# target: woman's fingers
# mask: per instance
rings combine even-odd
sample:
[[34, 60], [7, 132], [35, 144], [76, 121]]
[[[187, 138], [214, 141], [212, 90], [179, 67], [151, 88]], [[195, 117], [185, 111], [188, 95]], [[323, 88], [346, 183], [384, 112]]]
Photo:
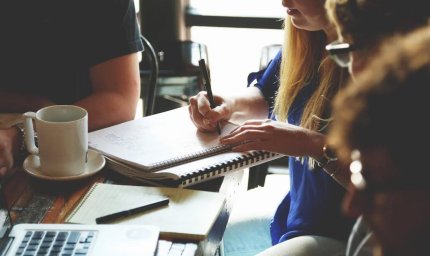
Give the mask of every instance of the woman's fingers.
[[190, 98], [189, 103], [189, 110], [190, 116], [194, 124], [202, 131], [216, 131], [217, 123], [221, 120], [227, 120], [229, 117], [229, 109], [223, 98], [219, 96], [215, 96], [215, 100], [217, 105], [213, 110], [210, 106], [210, 103], [207, 97], [207, 93], [203, 91], [194, 96]]
[[205, 115], [210, 109], [209, 102], [204, 98], [206, 98], [202, 93], [202, 92], [197, 95], [190, 98], [189, 103], [189, 109], [190, 117], [193, 122], [197, 128], [201, 131], [206, 132], [213, 131], [215, 130], [215, 126], [206, 120]]
[[266, 140], [271, 138], [271, 134], [266, 133], [264, 130], [254, 129], [238, 129], [233, 133], [221, 138], [220, 141], [223, 144], [236, 144], [241, 143], [247, 141], [259, 141]]
[[264, 143], [263, 143], [259, 141], [250, 141], [236, 145], [233, 148], [232, 146], [232, 151], [241, 152], [249, 151], [254, 150], [265, 150]]
[[263, 131], [270, 134], [274, 132], [273, 131], [275, 127], [265, 121], [253, 121], [251, 122], [247, 122], [244, 124], [238, 127], [232, 131], [227, 135], [223, 138], [228, 139], [234, 137], [241, 133], [253, 131]]

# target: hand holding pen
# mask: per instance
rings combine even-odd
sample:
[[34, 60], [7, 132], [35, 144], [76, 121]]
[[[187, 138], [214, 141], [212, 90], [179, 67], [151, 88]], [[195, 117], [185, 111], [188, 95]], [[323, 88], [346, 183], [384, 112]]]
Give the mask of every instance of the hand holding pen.
[[[199, 66], [201, 70], [203, 78], [204, 78], [205, 82], [204, 81], [205, 90], [206, 90], [210, 105], [210, 106], [212, 109], [216, 107], [215, 101], [214, 98], [211, 87], [210, 77], [204, 59], [201, 59], [199, 62]], [[220, 136], [221, 132], [221, 129], [218, 121], [216, 125], [217, 132]]]

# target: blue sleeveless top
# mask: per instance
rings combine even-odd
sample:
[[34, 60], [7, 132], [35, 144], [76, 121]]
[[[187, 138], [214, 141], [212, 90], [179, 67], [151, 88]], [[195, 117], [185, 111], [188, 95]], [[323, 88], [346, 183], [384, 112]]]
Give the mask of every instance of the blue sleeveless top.
[[[279, 205], [272, 220], [270, 228], [273, 245], [295, 237], [307, 235], [315, 235], [324, 236], [346, 241], [351, 230], [354, 220], [348, 219], [341, 214], [341, 203], [345, 189], [335, 181], [319, 167], [310, 169], [307, 163], [307, 157], [302, 161], [298, 160], [294, 157], [289, 157], [290, 185], [290, 190]], [[260, 89], [270, 107], [272, 113], [274, 98], [279, 86], [279, 73], [281, 58], [281, 52], [279, 52], [266, 69], [249, 75], [248, 82], [257, 79], [256, 87]], [[315, 79], [307, 84], [299, 94], [292, 106], [288, 115], [288, 122], [295, 125], [299, 125], [305, 104], [309, 99], [318, 84]]]

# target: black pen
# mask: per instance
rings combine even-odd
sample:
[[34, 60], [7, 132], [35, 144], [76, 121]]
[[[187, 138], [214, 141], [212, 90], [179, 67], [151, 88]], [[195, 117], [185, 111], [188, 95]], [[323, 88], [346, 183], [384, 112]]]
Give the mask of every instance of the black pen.
[[[215, 101], [212, 92], [210, 79], [207, 67], [206, 66], [205, 61], [204, 59], [200, 59], [199, 62], [199, 66], [201, 70], [201, 72], [205, 81], [204, 85], [207, 92], [208, 97], [210, 104], [210, 106], [212, 109], [216, 107]], [[221, 134], [221, 129], [219, 123], [217, 121], [216, 128], [219, 135]]]
[[169, 200], [167, 197], [166, 199], [142, 206], [127, 210], [111, 214], [96, 218], [96, 223], [98, 224], [102, 224], [111, 222], [120, 218], [126, 217], [132, 215], [136, 213], [140, 213], [153, 209], [163, 206], [167, 205], [169, 204]]

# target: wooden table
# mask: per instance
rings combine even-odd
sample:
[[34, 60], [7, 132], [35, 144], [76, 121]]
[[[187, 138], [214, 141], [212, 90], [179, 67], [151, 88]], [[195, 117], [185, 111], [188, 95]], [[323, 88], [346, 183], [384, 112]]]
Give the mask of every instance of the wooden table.
[[[66, 217], [80, 199], [95, 182], [109, 182], [119, 184], [126, 184], [137, 185], [136, 182], [105, 168], [95, 176], [78, 181], [56, 182], [37, 179], [30, 176], [22, 169], [18, 169], [16, 173], [5, 180], [5, 194], [7, 203], [11, 211], [11, 215], [15, 224], [20, 223], [63, 223]], [[225, 206], [206, 239], [202, 241], [172, 241], [167, 238], [160, 236], [159, 246], [171, 246], [176, 249], [173, 253], [171, 248], [168, 253], [158, 254], [159, 255], [178, 255], [178, 249], [183, 248], [186, 243], [193, 243], [197, 245], [197, 250], [195, 255], [215, 255], [219, 247], [234, 201], [236, 193], [241, 188], [241, 182], [244, 171], [236, 171], [226, 175], [224, 178], [220, 178], [193, 186], [188, 188], [213, 191], [218, 191], [226, 196], [226, 202]], [[204, 209], [195, 209], [201, 210], [204, 215]]]

